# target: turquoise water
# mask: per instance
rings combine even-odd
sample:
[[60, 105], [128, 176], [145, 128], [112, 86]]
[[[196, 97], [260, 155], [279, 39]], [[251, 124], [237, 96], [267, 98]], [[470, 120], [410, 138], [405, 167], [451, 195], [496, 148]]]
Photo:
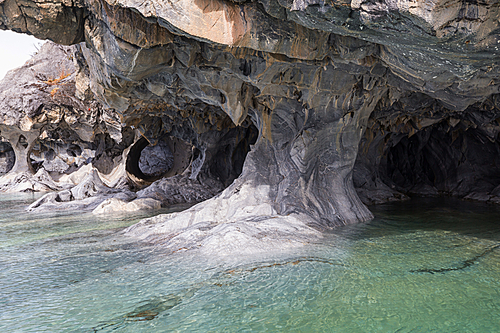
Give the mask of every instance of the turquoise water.
[[31, 215], [23, 212], [24, 207], [35, 199], [30, 195], [0, 196], [0, 332], [338, 332], [500, 332], [500, 208], [447, 199], [413, 200], [409, 202], [371, 207], [377, 219], [367, 223], [339, 228], [328, 234], [319, 242], [293, 251], [256, 258], [208, 258], [187, 253], [170, 254], [157, 247], [140, 245], [123, 236], [119, 231], [138, 220], [144, 215], [95, 217], [88, 213]]

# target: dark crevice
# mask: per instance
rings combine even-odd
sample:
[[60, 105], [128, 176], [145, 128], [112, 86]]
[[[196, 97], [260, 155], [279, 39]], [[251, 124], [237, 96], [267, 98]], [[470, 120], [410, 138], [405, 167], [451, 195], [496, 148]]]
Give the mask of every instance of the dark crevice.
[[209, 171], [212, 176], [222, 182], [227, 187], [241, 174], [244, 162], [251, 146], [256, 142], [258, 135], [258, 129], [253, 125], [251, 125], [247, 128], [237, 127], [228, 131], [219, 141], [217, 147], [209, 164]]
[[2, 141], [0, 138], [0, 174], [9, 172], [13, 167], [15, 163], [15, 154], [13, 149], [11, 145], [8, 141]]

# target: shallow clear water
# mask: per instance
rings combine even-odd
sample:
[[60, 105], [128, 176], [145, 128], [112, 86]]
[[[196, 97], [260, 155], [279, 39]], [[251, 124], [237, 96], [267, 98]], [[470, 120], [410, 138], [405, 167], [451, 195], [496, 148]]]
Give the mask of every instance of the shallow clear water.
[[168, 254], [160, 248], [137, 244], [120, 234], [121, 228], [136, 222], [142, 215], [96, 217], [89, 214], [25, 214], [22, 209], [35, 198], [29, 195], [5, 196], [0, 197], [0, 332], [7, 332], [264, 332], [498, 332], [500, 327], [500, 208], [452, 200], [432, 199], [371, 207], [377, 219], [367, 223], [339, 228], [328, 234], [320, 242], [286, 253], [272, 254], [259, 258], [207, 258], [188, 253]]

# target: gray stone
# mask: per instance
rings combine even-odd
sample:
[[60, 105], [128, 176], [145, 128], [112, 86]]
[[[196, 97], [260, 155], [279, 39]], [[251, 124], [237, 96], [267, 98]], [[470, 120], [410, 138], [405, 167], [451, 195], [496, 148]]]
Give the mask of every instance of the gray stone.
[[150, 145], [143, 149], [139, 161], [139, 168], [146, 176], [151, 177], [160, 177], [167, 173], [172, 167], [174, 158], [172, 153], [168, 145], [165, 141], [161, 140], [154, 146]]
[[125, 213], [138, 211], [140, 210], [144, 210], [161, 209], [161, 202], [153, 199], [149, 198], [136, 199], [130, 202], [126, 202], [116, 198], [111, 198], [104, 201], [91, 212], [94, 214]]
[[82, 181], [77, 185], [68, 190], [64, 190], [58, 193], [48, 193], [30, 205], [27, 209], [28, 212], [40, 212], [58, 210], [93, 210], [104, 201], [118, 195], [118, 197], [129, 201], [135, 198], [135, 194], [126, 190], [116, 189], [107, 187], [102, 181], [96, 169], [92, 169]]
[[[143, 2], [135, 0], [59, 2], [24, 1], [22, 11], [15, 0], [4, 0], [0, 5], [0, 28], [25, 32], [63, 44], [85, 43], [77, 46], [87, 71], [75, 76], [75, 87], [90, 87], [98, 100], [115, 111], [103, 118], [110, 126], [93, 126], [97, 134], [91, 138], [85, 125], [74, 126], [74, 133], [97, 144], [93, 162], [102, 174], [111, 174], [123, 160], [124, 149], [116, 140], [127, 128], [135, 131], [125, 168], [137, 188], [151, 185], [138, 166], [142, 142], [154, 144], [165, 135], [185, 142], [193, 150], [182, 149], [184, 160], [173, 152], [176, 173], [138, 192], [139, 197], [151, 197], [164, 203], [203, 200], [215, 196], [182, 213], [161, 217], [130, 228], [126, 233], [144, 239], [169, 239], [181, 232], [179, 243], [201, 243], [222, 245], [224, 237], [206, 232], [204, 228], [231, 235], [227, 241], [236, 243], [240, 236], [232, 226], [241, 227], [244, 235], [252, 235], [261, 221], [263, 226], [275, 219], [282, 222], [277, 230], [284, 230], [286, 224], [303, 223], [295, 231], [308, 239], [311, 226], [319, 230], [372, 219], [372, 215], [357, 195], [358, 191], [367, 204], [408, 198], [408, 194], [484, 197], [499, 186], [498, 169], [499, 68], [499, 4], [437, 1], [336, 1], [327, 3], [314, 0], [287, 1], [265, 0], [257, 1], [192, 0]], [[39, 127], [23, 124], [12, 130], [1, 128], [22, 162], [13, 169], [29, 169], [28, 157], [34, 138], [23, 135]], [[99, 189], [85, 188], [82, 200], [98, 197]], [[21, 135], [25, 136], [27, 148], [18, 142]], [[257, 241], [246, 237], [241, 245]], [[13, 124], [21, 123], [23, 110]], [[29, 111], [33, 103], [25, 99]], [[81, 88], [73, 95], [82, 97]]]

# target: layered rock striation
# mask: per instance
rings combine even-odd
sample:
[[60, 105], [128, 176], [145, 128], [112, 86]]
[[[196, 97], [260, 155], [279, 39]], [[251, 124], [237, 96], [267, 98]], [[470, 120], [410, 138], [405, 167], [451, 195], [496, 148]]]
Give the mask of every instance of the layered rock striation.
[[[224, 189], [222, 193], [178, 215], [168, 215], [130, 228], [129, 233], [142, 238], [171, 239], [173, 234], [209, 230], [222, 223], [269, 223], [273, 218], [286, 224], [322, 229], [371, 219], [372, 215], [360, 199], [353, 185], [353, 176], [364, 203], [373, 203], [405, 199], [407, 194], [446, 194], [494, 201], [499, 183], [495, 165], [498, 142], [499, 44], [499, 4], [495, 2], [445, 1], [364, 1], [268, 0], [250, 1], [198, 0], [166, 1], [102, 0], [56, 1], [52, 2], [4, 0], [0, 5], [0, 28], [27, 33], [62, 44], [77, 44], [88, 69], [88, 84], [100, 104], [121, 116], [121, 130], [132, 127], [137, 133], [130, 151], [136, 158], [147, 145], [156, 146], [163, 140], [181, 140], [191, 147], [189, 171], [170, 178], [161, 178], [151, 187], [142, 191], [162, 200], [202, 189], [211, 193], [198, 198], [203, 201]], [[139, 178], [143, 187], [160, 174], [141, 168], [140, 157], [129, 163], [129, 179]]]
[[[219, 120], [223, 125], [201, 134], [202, 142], [192, 136], [193, 130], [189, 119], [180, 120], [169, 132], [162, 131], [161, 117], [145, 116], [140, 119], [125, 117], [112, 109], [104, 109], [89, 89], [89, 73], [87, 63], [83, 60], [82, 45], [67, 47], [48, 42], [21, 68], [11, 71], [1, 83], [2, 89], [1, 99], [3, 111], [1, 129], [5, 176], [0, 178], [0, 190], [4, 192], [31, 191], [57, 191], [43, 197], [28, 208], [29, 211], [79, 209], [83, 210], [96, 209], [97, 213], [108, 212], [112, 206], [116, 211], [128, 206], [127, 210], [147, 209], [174, 204], [193, 204], [213, 197], [238, 176], [250, 144], [256, 141], [257, 130], [247, 122], [245, 126], [234, 126], [227, 116]], [[111, 201], [122, 204], [110, 206], [103, 201]], [[127, 125], [126, 120], [134, 124]]]

